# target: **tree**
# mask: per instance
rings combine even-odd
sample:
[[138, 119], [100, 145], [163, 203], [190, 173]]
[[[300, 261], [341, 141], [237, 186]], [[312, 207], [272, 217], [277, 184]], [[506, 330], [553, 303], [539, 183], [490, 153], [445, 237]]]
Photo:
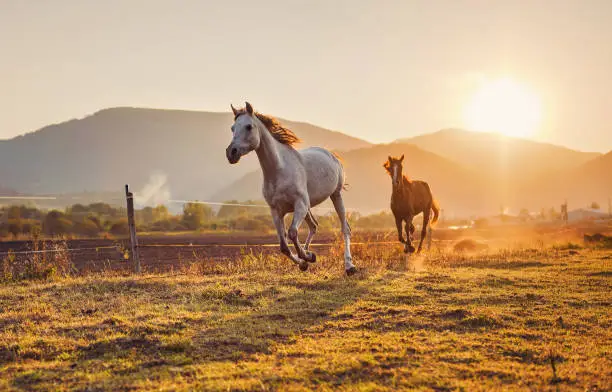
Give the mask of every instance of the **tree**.
[[96, 237], [100, 232], [100, 227], [96, 221], [88, 218], [74, 224], [73, 231], [77, 234], [89, 237]]
[[46, 234], [51, 235], [61, 235], [68, 234], [72, 227], [72, 222], [66, 217], [64, 213], [56, 210], [52, 210], [45, 217], [43, 223], [43, 230]]
[[183, 208], [183, 216], [182, 221], [186, 228], [190, 230], [197, 230], [201, 228], [205, 221], [209, 220], [213, 216], [213, 212], [211, 208], [205, 204], [197, 203], [186, 203]]
[[136, 220], [140, 223], [147, 226], [151, 225], [156, 222], [167, 219], [169, 217], [169, 213], [167, 207], [160, 205], [156, 207], [145, 207], [141, 210], [136, 211]]
[[[242, 216], [247, 216], [251, 217], [264, 215], [269, 217], [269, 210], [265, 201], [258, 201], [248, 200], [241, 202], [235, 200], [226, 201], [223, 206], [222, 205], [217, 214], [217, 218], [222, 219], [231, 219]], [[255, 205], [256, 206], [260, 205], [263, 207], [251, 207]]]
[[17, 206], [11, 206], [8, 208], [7, 215], [8, 219], [10, 219], [19, 220], [21, 217], [21, 207]]
[[37, 220], [29, 219], [22, 221], [22, 233], [28, 235], [29, 235], [33, 238], [35, 238], [39, 236], [41, 232], [41, 222]]
[[127, 218], [122, 218], [111, 225], [109, 232], [114, 235], [126, 235], [129, 233], [129, 229], [128, 222]]
[[560, 219], [561, 216], [560, 215], [555, 209], [556, 208], [552, 207], [549, 210], [549, 217], [551, 220], [555, 220]]
[[170, 215], [167, 207], [163, 205], [159, 205], [153, 209], [153, 217], [154, 221], [158, 221], [167, 219]]
[[8, 224], [8, 232], [16, 239], [18, 236], [22, 231], [22, 224], [20, 219], [9, 219]]
[[153, 208], [148, 206], [146, 207], [145, 207], [141, 210], [135, 212], [135, 217], [137, 222], [142, 224], [145, 225], [149, 225], [153, 223], [154, 219]]
[[592, 202], [590, 206], [591, 209], [599, 210], [600, 209], [600, 205], [596, 202]]
[[67, 209], [67, 213], [72, 214], [76, 214], [76, 215], [80, 214], [84, 214], [88, 212], [88, 208], [85, 206], [81, 204], [74, 204], [74, 205], [70, 207]]

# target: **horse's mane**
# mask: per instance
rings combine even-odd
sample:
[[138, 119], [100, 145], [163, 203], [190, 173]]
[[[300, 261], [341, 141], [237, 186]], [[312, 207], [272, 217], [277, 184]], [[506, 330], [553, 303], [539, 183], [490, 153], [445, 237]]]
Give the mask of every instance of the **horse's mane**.
[[[403, 179], [403, 184], [408, 184], [408, 185], [412, 184], [413, 181], [405, 174], [402, 175]], [[389, 161], [386, 161], [383, 165], [383, 166], [391, 177], [392, 174], [390, 170], [391, 165], [390, 165]]]
[[[274, 138], [279, 142], [286, 145], [292, 146], [297, 143], [301, 142], [298, 136], [289, 129], [284, 126], [275, 118], [271, 116], [255, 112], [254, 114], [265, 126]], [[236, 115], [235, 118], [245, 113], [246, 113], [246, 109], [240, 109]]]

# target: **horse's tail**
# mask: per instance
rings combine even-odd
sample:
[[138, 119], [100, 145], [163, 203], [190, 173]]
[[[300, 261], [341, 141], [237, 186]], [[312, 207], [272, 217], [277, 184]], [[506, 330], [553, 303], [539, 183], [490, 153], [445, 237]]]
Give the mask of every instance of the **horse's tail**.
[[434, 213], [434, 216], [431, 222], [431, 227], [435, 226], [435, 225], [438, 221], [440, 213], [440, 207], [437, 201], [438, 200], [433, 199], [432, 204], [432, 209]]

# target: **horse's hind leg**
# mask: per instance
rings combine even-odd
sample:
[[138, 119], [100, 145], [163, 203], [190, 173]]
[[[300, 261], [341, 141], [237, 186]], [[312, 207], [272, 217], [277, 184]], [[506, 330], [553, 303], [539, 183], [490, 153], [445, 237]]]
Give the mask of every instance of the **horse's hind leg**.
[[[317, 231], [318, 223], [314, 217], [311, 211], [309, 211], [305, 217], [305, 221], [309, 227], [309, 233], [305, 243], [304, 248], [307, 252], [308, 250], [313, 238]], [[311, 252], [313, 255], [315, 254]], [[316, 255], [315, 258], [316, 260]]]
[[280, 213], [276, 210], [272, 208], [271, 212], [274, 224], [276, 228], [280, 243], [280, 251], [296, 264], [301, 265], [302, 261], [292, 253], [288, 245], [286, 240], [286, 236], [284, 220], [284, 215]]
[[427, 228], [430, 220], [431, 208], [427, 208], [423, 213], [423, 221], [420, 240], [419, 245], [417, 252], [421, 252], [423, 242], [427, 234]]
[[[299, 258], [308, 262], [312, 262], [316, 261], [316, 257], [313, 252], [305, 251], [299, 242], [298, 233], [299, 227], [309, 213], [309, 208], [307, 203], [301, 202], [297, 202], [294, 208], [293, 220], [288, 231], [288, 237], [293, 243]], [[304, 271], [308, 268], [308, 264], [304, 263], [300, 263], [300, 269]]]
[[344, 238], [345, 251], [344, 254], [345, 270], [347, 275], [351, 275], [358, 271], [352, 262], [352, 258], [350, 248], [350, 243], [351, 231], [346, 217], [346, 213], [343, 201], [340, 192], [336, 192], [330, 196], [341, 223], [342, 231]]

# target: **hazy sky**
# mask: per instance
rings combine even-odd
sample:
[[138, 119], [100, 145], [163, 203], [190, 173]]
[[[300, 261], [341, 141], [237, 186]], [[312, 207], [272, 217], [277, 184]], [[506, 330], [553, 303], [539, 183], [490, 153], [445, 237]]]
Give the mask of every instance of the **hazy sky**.
[[612, 148], [612, 0], [494, 0], [471, 1], [451, 0], [399, 1], [315, 0], [243, 1], [79, 0], [0, 0], [0, 138], [7, 138], [57, 122], [79, 118], [106, 107], [135, 106], [220, 111], [228, 111], [229, 103], [241, 104], [246, 98], [261, 112], [336, 129], [378, 143], [449, 127], [464, 127], [462, 111], [484, 78], [509, 77], [533, 90], [543, 102], [542, 128], [534, 138], [581, 149], [606, 152]]

